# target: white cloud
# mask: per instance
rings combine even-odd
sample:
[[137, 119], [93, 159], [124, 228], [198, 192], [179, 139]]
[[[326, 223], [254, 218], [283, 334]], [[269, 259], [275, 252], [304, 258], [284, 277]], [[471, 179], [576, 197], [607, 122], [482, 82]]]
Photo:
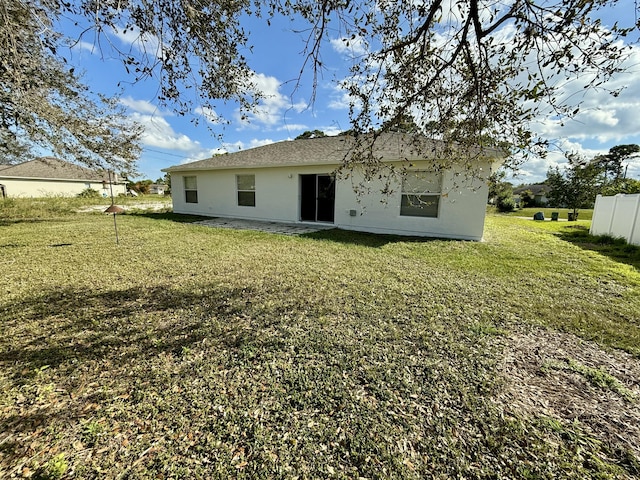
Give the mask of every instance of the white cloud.
[[151, 102], [144, 100], [134, 99], [131, 95], [120, 99], [121, 104], [133, 111], [128, 117], [134, 121], [142, 125], [144, 129], [141, 139], [141, 143], [146, 146], [191, 153], [200, 152], [203, 148], [198, 141], [192, 140], [189, 136], [175, 131], [172, 126], [165, 117], [172, 116], [172, 114], [161, 110]]
[[166, 119], [160, 115], [147, 115], [135, 111], [130, 118], [144, 126], [144, 131], [141, 140], [143, 145], [172, 150], [176, 150], [184, 152], [192, 152], [201, 150], [201, 144], [197, 141], [195, 141], [186, 135], [176, 132]]
[[[558, 89], [558, 97], [570, 112], [580, 107], [579, 112], [572, 118], [559, 118], [550, 106], [535, 119], [533, 129], [537, 133], [561, 148], [551, 149], [545, 158], [532, 158], [522, 167], [518, 178], [522, 181], [528, 183], [545, 180], [548, 167], [565, 164], [566, 160], [562, 151], [572, 151], [588, 158], [607, 152], [613, 145], [627, 143], [640, 143], [640, 124], [637, 120], [637, 113], [640, 109], [640, 83], [636, 81], [640, 67], [640, 47], [632, 45], [627, 58], [620, 65], [624, 72], [619, 73], [597, 88], [584, 88], [596, 78], [594, 72], [585, 71], [577, 78], [567, 79], [563, 76], [557, 76], [549, 69], [542, 69], [549, 84], [555, 84]], [[508, 25], [495, 32], [497, 43], [511, 44], [510, 40], [515, 32], [512, 25]], [[640, 174], [640, 161], [633, 161], [629, 167], [629, 176]], [[531, 58], [525, 59], [530, 65], [536, 65], [536, 60], [532, 51]], [[526, 82], [526, 75], [513, 83]], [[620, 91], [617, 96], [611, 95], [611, 91]], [[535, 106], [545, 106], [543, 102]]]
[[145, 55], [160, 56], [160, 42], [158, 37], [147, 33], [143, 34], [136, 28], [130, 28], [126, 31], [114, 28], [112, 30], [113, 35], [125, 44], [133, 47]]
[[245, 148], [245, 149], [250, 148], [255, 148], [261, 146], [267, 145], [271, 144], [276, 142], [275, 141], [271, 139], [252, 139]]
[[221, 119], [219, 115], [212, 108], [208, 107], [198, 107], [194, 110], [194, 114], [203, 116], [209, 124], [217, 124], [221, 123]]
[[561, 169], [568, 164], [564, 153], [575, 153], [584, 158], [590, 159], [596, 156], [607, 152], [609, 148], [597, 149], [592, 149], [586, 148], [579, 142], [571, 141], [566, 139], [557, 140], [544, 158], [536, 157], [529, 159], [526, 164], [517, 174], [514, 183], [535, 183], [543, 181], [546, 177], [549, 168], [560, 167]]
[[329, 126], [319, 129], [321, 130], [328, 136], [335, 136], [341, 133], [347, 129], [339, 128], [337, 126], [333, 125], [334, 126]]
[[[606, 84], [607, 89], [590, 90], [581, 98], [576, 100], [574, 104], [577, 108], [578, 100], [582, 100], [581, 110], [574, 118], [563, 121], [548, 119], [543, 120], [540, 132], [551, 138], [565, 137], [584, 140], [589, 139], [597, 139], [601, 142], [621, 141], [630, 136], [640, 135], [640, 122], [636, 121], [640, 109], [640, 85], [632, 78], [638, 74], [637, 70], [630, 66], [629, 72], [621, 74]], [[634, 47], [633, 58], [628, 63], [640, 64], [640, 48]], [[609, 89], [614, 90], [623, 88], [617, 98], [609, 93]], [[574, 85], [573, 92], [582, 90], [582, 85]]]
[[[224, 143], [224, 150], [229, 153], [237, 151], [251, 149], [277, 142], [271, 139], [258, 139], [254, 138], [248, 142], [238, 141], [231, 143]], [[282, 141], [281, 139], [276, 141]]]
[[304, 102], [293, 103], [291, 99], [282, 93], [281, 94], [280, 88], [282, 84], [276, 77], [270, 76], [260, 73], [253, 73], [250, 80], [256, 91], [261, 92], [263, 97], [259, 104], [253, 112], [243, 113], [238, 110], [235, 111], [234, 117], [240, 129], [248, 127], [258, 128], [260, 125], [268, 127], [272, 127], [282, 122], [284, 116], [287, 110], [292, 110], [299, 113], [308, 108], [308, 104]]
[[[544, 180], [549, 169], [557, 166], [561, 169], [568, 165], [565, 155], [565, 153], [576, 153], [581, 157], [589, 160], [599, 155], [607, 153], [613, 144], [599, 148], [590, 148], [586, 147], [579, 141], [572, 141], [566, 138], [558, 140], [550, 150], [545, 158], [531, 158], [519, 172], [515, 178], [514, 183], [536, 183]], [[627, 177], [640, 179], [640, 158], [634, 158], [624, 164], [628, 166]], [[638, 143], [633, 141], [623, 143]]]
[[138, 113], [147, 114], [155, 114], [159, 113], [157, 106], [150, 102], [145, 100], [138, 100], [134, 99], [130, 96], [122, 97], [119, 101], [121, 104], [134, 111]]
[[289, 132], [293, 130], [301, 131], [308, 130], [310, 130], [308, 126], [304, 124], [286, 124], [276, 129], [278, 130], [276, 131], [285, 131]]
[[[440, 10], [442, 24], [451, 26], [455, 28], [459, 27], [469, 14], [470, 7], [467, 2], [461, 2], [458, 0], [442, 0]], [[485, 2], [485, 5], [481, 6], [478, 11], [479, 18], [485, 28], [501, 16], [500, 12], [504, 13], [510, 9], [513, 3], [513, 0], [509, 1]], [[422, 17], [417, 20], [422, 23]]]
[[88, 52], [92, 54], [93, 54], [100, 51], [100, 47], [94, 43], [90, 42], [83, 41], [79, 41], [73, 44], [72, 43], [71, 49], [74, 50], [79, 50]]
[[342, 55], [344, 55], [350, 58], [360, 57], [368, 53], [368, 45], [364, 38], [357, 36], [354, 38], [348, 38], [344, 37], [333, 39], [330, 42], [333, 50]]
[[336, 110], [348, 110], [350, 106], [350, 103], [354, 101], [351, 95], [343, 90], [338, 90], [338, 95], [334, 95], [332, 99], [327, 106], [329, 109]]
[[238, 152], [236, 151], [244, 150], [274, 143], [276, 142], [271, 139], [253, 139], [248, 142], [238, 141], [229, 143], [225, 143], [218, 147], [211, 149], [201, 149], [192, 153], [181, 161], [180, 164], [190, 163], [195, 161], [207, 159], [219, 154]]
[[339, 83], [334, 83], [330, 86], [330, 90], [327, 96], [330, 99], [326, 107], [332, 110], [339, 110], [348, 111], [351, 104], [359, 104], [359, 99], [350, 95], [350, 93]]
[[220, 147], [219, 148], [209, 149], [202, 149], [189, 155], [189, 156], [180, 161], [180, 164], [184, 164], [213, 157], [215, 155], [227, 153], [227, 149]]
[[[592, 74], [586, 74], [577, 79], [565, 82], [560, 86], [563, 97], [571, 110], [580, 106], [580, 112], [573, 118], [559, 119], [550, 115], [540, 117], [534, 130], [543, 137], [555, 142], [564, 150], [576, 152], [589, 159], [597, 155], [605, 153], [614, 145], [630, 143], [640, 143], [640, 124], [637, 120], [640, 109], [640, 83], [636, 81], [640, 63], [640, 47], [632, 46], [628, 57], [621, 66], [628, 71], [616, 75], [600, 88], [585, 90], [584, 86], [592, 79]], [[525, 176], [536, 181], [545, 179], [548, 166], [563, 165], [565, 160], [561, 151], [552, 150], [545, 159], [533, 159], [523, 166], [521, 175], [526, 182]], [[640, 160], [636, 159], [629, 163], [628, 176], [634, 178], [640, 177]], [[620, 90], [616, 97], [609, 92]], [[597, 148], [586, 148], [587, 144]]]

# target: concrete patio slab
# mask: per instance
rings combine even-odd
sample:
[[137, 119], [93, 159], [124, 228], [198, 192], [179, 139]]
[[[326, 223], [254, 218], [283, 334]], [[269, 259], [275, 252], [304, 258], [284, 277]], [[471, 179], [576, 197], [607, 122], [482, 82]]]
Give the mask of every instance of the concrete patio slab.
[[219, 217], [195, 222], [193, 224], [219, 228], [227, 228], [239, 230], [252, 230], [270, 233], [289, 235], [300, 235], [335, 228], [333, 225], [323, 224], [296, 224], [272, 222], [226, 218], [220, 218]]

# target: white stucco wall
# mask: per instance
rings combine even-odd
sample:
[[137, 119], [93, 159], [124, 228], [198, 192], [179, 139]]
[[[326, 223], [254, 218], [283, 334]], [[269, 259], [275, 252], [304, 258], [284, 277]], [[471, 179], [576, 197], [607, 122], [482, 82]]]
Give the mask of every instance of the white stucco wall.
[[[185, 172], [172, 172], [173, 212], [180, 213], [237, 218], [244, 219], [256, 219], [286, 222], [298, 222], [298, 174], [304, 170], [304, 173], [329, 173], [304, 169], [295, 170], [284, 168], [273, 168], [271, 169], [252, 169]], [[237, 206], [236, 174], [254, 174], [256, 185], [256, 207]], [[184, 176], [197, 176], [198, 203], [185, 203], [185, 197], [183, 180]]]
[[[0, 184], [5, 185], [5, 190], [8, 197], [32, 197], [65, 196], [74, 196], [89, 188], [96, 190], [102, 195], [110, 196], [111, 194], [108, 183], [105, 190], [102, 182], [81, 181], [73, 180], [49, 180], [33, 179], [5, 178], [0, 177]], [[122, 184], [113, 184], [113, 195], [126, 194], [126, 185]]]
[[[332, 166], [320, 167], [290, 167], [202, 171], [172, 171], [173, 211], [177, 213], [296, 223], [300, 223], [300, 174], [331, 174]], [[339, 179], [336, 183], [334, 225], [338, 228], [378, 233], [478, 240], [482, 239], [488, 190], [486, 183], [478, 179], [464, 181], [469, 185], [456, 185], [464, 176], [455, 177], [453, 172], [447, 172], [443, 177], [443, 196], [440, 201], [438, 218], [400, 216], [401, 186], [396, 183], [393, 194], [383, 198], [379, 185], [371, 184], [371, 196], [358, 196], [354, 191], [352, 179]], [[236, 174], [255, 174], [256, 207], [237, 206]], [[183, 184], [183, 176], [197, 176], [198, 203], [186, 203]], [[488, 162], [481, 174], [491, 174]], [[353, 182], [358, 183], [361, 178], [355, 174]], [[426, 170], [417, 163], [416, 169]], [[355, 216], [350, 215], [351, 210], [357, 211]]]
[[[432, 218], [405, 216], [400, 215], [401, 193], [401, 184], [396, 184], [392, 195], [382, 199], [381, 195], [358, 197], [354, 192], [351, 182], [340, 182], [336, 194], [336, 225], [340, 228], [378, 233], [464, 239], [477, 241], [482, 240], [488, 193], [488, 185], [478, 179], [466, 180], [464, 185], [458, 184], [462, 177], [455, 177], [453, 172], [446, 172], [443, 177], [442, 196], [439, 203], [438, 218]], [[372, 184], [371, 192], [379, 192], [381, 184]], [[351, 209], [356, 210], [356, 216], [350, 216]]]

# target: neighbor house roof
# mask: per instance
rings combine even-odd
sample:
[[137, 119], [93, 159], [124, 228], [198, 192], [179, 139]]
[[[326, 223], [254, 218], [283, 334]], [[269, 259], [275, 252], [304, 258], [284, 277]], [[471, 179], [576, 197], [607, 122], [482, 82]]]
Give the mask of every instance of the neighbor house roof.
[[521, 186], [513, 190], [515, 194], [519, 194], [527, 190], [531, 191], [533, 195], [542, 195], [546, 194], [549, 190], [548, 186], [544, 184], [533, 184]]
[[[355, 137], [347, 135], [340, 135], [279, 142], [241, 151], [219, 155], [203, 160], [170, 167], [162, 170], [167, 172], [178, 171], [205, 170], [239, 168], [283, 167], [312, 165], [339, 165], [346, 159], [357, 145], [359, 140]], [[386, 161], [411, 160], [425, 159], [425, 152], [435, 152], [443, 145], [436, 141], [401, 133], [385, 133], [378, 137], [373, 146], [373, 155], [378, 159]], [[488, 149], [482, 152], [478, 149], [477, 153], [490, 158], [502, 158], [505, 154], [495, 149]], [[365, 141], [371, 136], [362, 136]]]
[[96, 171], [52, 157], [42, 157], [37, 159], [0, 169], [0, 176], [5, 178], [9, 177], [18, 178], [60, 180], [76, 180], [100, 182], [109, 180], [104, 172]]

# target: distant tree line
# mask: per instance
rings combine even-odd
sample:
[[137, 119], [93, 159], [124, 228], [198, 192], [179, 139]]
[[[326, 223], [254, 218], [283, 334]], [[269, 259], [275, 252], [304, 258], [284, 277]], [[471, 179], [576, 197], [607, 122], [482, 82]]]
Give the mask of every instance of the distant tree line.
[[[588, 159], [574, 153], [567, 154], [568, 165], [562, 168], [556, 166], [548, 170], [546, 179], [543, 183], [546, 187], [545, 192], [548, 206], [569, 208], [573, 210], [575, 216], [580, 208], [592, 208], [598, 194], [605, 195], [627, 194], [640, 193], [640, 180], [626, 177], [629, 161], [640, 156], [640, 146], [633, 144], [613, 146], [608, 153]], [[490, 183], [490, 198], [500, 211], [507, 212], [516, 208], [516, 202], [514, 198], [513, 185], [504, 180], [505, 174], [501, 173], [493, 176]], [[535, 196], [531, 190], [524, 190], [519, 193], [519, 207], [538, 206]]]
[[127, 182], [127, 189], [143, 195], [150, 194], [151, 185], [157, 184], [158, 185], [166, 185], [165, 193], [170, 193], [171, 185], [171, 179], [168, 173], [163, 177], [159, 178], [154, 181], [150, 179], [139, 180], [134, 182]]

